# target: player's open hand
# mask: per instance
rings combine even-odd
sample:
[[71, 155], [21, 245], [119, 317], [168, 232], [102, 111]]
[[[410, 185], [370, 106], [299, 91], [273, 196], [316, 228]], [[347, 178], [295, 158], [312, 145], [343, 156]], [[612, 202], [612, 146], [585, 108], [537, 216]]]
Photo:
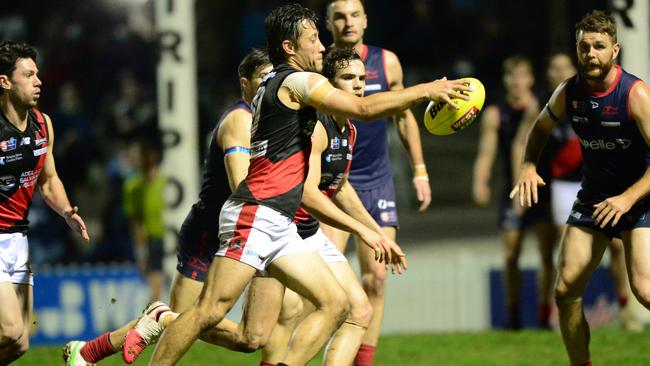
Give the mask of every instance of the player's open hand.
[[377, 262], [382, 263], [390, 263], [392, 260], [392, 254], [388, 244], [385, 237], [365, 227], [365, 229], [358, 234], [362, 240], [374, 253], [374, 258]]
[[528, 163], [523, 163], [518, 181], [508, 196], [512, 199], [519, 193], [519, 202], [521, 206], [532, 207], [532, 204], [538, 204], [538, 188], [546, 185], [543, 179], [537, 174], [535, 165]]
[[457, 99], [469, 100], [469, 96], [463, 92], [468, 92], [472, 91], [469, 80], [463, 79], [449, 80], [445, 77], [426, 84], [428, 99], [436, 102], [443, 101], [449, 104], [453, 109], [459, 109], [459, 106], [452, 101], [452, 99], [459, 98]]
[[615, 226], [619, 221], [623, 214], [629, 211], [633, 204], [634, 203], [627, 199], [622, 195], [606, 198], [605, 200], [594, 205], [595, 209], [591, 217], [595, 220], [596, 224], [603, 228], [611, 221], [611, 226]]
[[66, 222], [71, 229], [79, 233], [84, 240], [88, 242], [90, 239], [87, 231], [86, 226], [82, 218], [78, 214], [78, 207], [74, 206], [72, 209], [64, 213], [64, 217]]
[[391, 270], [393, 274], [402, 274], [407, 269], [408, 265], [406, 258], [406, 256], [402, 250], [396, 242], [387, 238], [386, 238], [391, 254], [391, 261], [386, 262], [387, 266], [390, 265]]

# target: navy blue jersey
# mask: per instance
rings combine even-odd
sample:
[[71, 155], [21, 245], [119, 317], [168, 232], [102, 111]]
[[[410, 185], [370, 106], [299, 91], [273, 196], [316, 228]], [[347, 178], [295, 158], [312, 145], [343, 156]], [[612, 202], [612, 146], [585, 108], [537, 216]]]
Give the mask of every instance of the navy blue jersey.
[[204, 160], [202, 171], [202, 186], [199, 195], [199, 201], [193, 205], [182, 226], [191, 227], [195, 229], [202, 230], [209, 228], [216, 233], [218, 230], [218, 220], [220, 209], [230, 194], [230, 189], [225, 167], [223, 150], [217, 145], [216, 138], [219, 127], [225, 118], [232, 112], [239, 109], [251, 113], [251, 109], [248, 103], [243, 100], [239, 100], [228, 108], [221, 116], [211, 134], [207, 154]]
[[616, 77], [614, 83], [604, 92], [591, 91], [585, 80], [579, 76], [569, 79], [566, 85], [566, 113], [579, 139], [584, 162], [582, 188], [578, 195], [581, 201], [589, 203], [599, 202], [606, 198], [620, 194], [642, 177], [650, 163], [650, 151], [630, 113], [629, 106], [629, 93], [634, 84], [641, 81], [636, 77], [626, 72], [615, 64]]
[[[349, 179], [352, 185], [358, 189], [370, 189], [385, 184], [386, 180], [392, 177], [388, 154], [387, 127], [388, 117], [370, 122], [361, 122], [353, 121], [358, 133], [358, 139], [355, 149]], [[389, 91], [390, 84], [386, 74], [385, 55], [385, 50], [374, 46], [364, 45], [361, 57], [365, 65], [366, 73], [366, 82], [365, 95], [370, 95], [379, 92]]]
[[[355, 139], [355, 131], [349, 119], [342, 130], [333, 117], [317, 112], [318, 119], [322, 123], [327, 135], [328, 142], [328, 147], [322, 152], [321, 159], [321, 177], [319, 185], [319, 189], [330, 199], [335, 195], [341, 183], [349, 172], [354, 151]], [[311, 236], [315, 234], [319, 227], [319, 222], [303, 208], [300, 208], [296, 214], [294, 221], [296, 222], [298, 233], [303, 239]]]

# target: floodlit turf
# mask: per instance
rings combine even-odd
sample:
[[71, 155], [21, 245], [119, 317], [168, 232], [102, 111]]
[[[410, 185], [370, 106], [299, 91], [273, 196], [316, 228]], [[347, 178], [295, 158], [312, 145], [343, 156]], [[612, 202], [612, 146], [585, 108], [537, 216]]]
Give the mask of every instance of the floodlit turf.
[[[569, 365], [561, 341], [559, 333], [538, 331], [506, 332], [493, 331], [491, 332], [435, 334], [388, 336], [381, 338], [375, 365], [406, 365], [410, 366], [425, 365], [450, 365], [454, 366], [473, 365], [514, 365], [518, 366], [549, 365]], [[650, 330], [636, 334], [613, 328], [602, 328], [592, 332], [592, 358], [596, 366], [605, 365], [639, 365], [648, 364], [650, 357]], [[227, 365], [257, 365], [259, 358], [258, 354], [239, 354], [200, 342], [187, 353], [179, 365], [208, 365], [212, 366]], [[63, 365], [60, 347], [36, 347], [14, 364], [20, 366]], [[124, 365], [119, 354], [102, 361], [99, 365]], [[149, 348], [134, 365], [146, 365], [151, 352]], [[317, 358], [309, 365], [320, 365], [321, 358]]]

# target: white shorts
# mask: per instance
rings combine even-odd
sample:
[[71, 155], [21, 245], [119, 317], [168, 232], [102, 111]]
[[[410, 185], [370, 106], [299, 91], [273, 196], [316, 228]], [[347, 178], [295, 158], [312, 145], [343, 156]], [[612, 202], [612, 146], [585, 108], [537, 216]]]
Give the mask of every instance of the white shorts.
[[324, 234], [320, 228], [314, 235], [304, 239], [304, 242], [314, 250], [318, 252], [322, 259], [327, 263], [343, 262], [347, 261], [346, 257], [339, 251], [331, 240]]
[[571, 212], [572, 207], [577, 197], [577, 194], [581, 187], [581, 182], [566, 181], [558, 180], [553, 180], [551, 183], [552, 211], [555, 224], [565, 224]]
[[297, 233], [297, 229], [292, 220], [283, 214], [269, 207], [252, 203], [227, 200], [221, 210], [219, 221], [219, 248], [215, 255], [231, 258], [247, 264], [255, 268], [262, 273], [266, 273], [266, 268], [275, 260], [286, 255], [310, 252], [316, 251], [311, 247], [306, 245]]
[[26, 235], [22, 233], [2, 233], [0, 236], [0, 282], [8, 282], [18, 284], [28, 284], [33, 286], [33, 275], [29, 259], [28, 241]]

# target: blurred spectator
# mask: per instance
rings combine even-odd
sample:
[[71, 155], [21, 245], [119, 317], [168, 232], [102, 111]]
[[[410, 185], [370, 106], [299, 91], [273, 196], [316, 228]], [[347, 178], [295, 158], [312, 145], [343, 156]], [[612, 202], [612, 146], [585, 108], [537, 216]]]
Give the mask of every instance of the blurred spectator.
[[163, 239], [165, 232], [165, 227], [163, 219], [164, 205], [164, 191], [166, 180], [160, 171], [161, 150], [157, 143], [148, 139], [139, 139], [133, 146], [132, 152], [137, 168], [137, 172], [125, 181], [123, 188], [123, 206], [125, 215], [128, 219], [131, 237], [134, 244], [134, 254], [138, 267], [145, 277], [149, 285], [151, 293], [151, 301], [160, 300], [164, 284], [164, 274], [162, 270], [163, 256]]

